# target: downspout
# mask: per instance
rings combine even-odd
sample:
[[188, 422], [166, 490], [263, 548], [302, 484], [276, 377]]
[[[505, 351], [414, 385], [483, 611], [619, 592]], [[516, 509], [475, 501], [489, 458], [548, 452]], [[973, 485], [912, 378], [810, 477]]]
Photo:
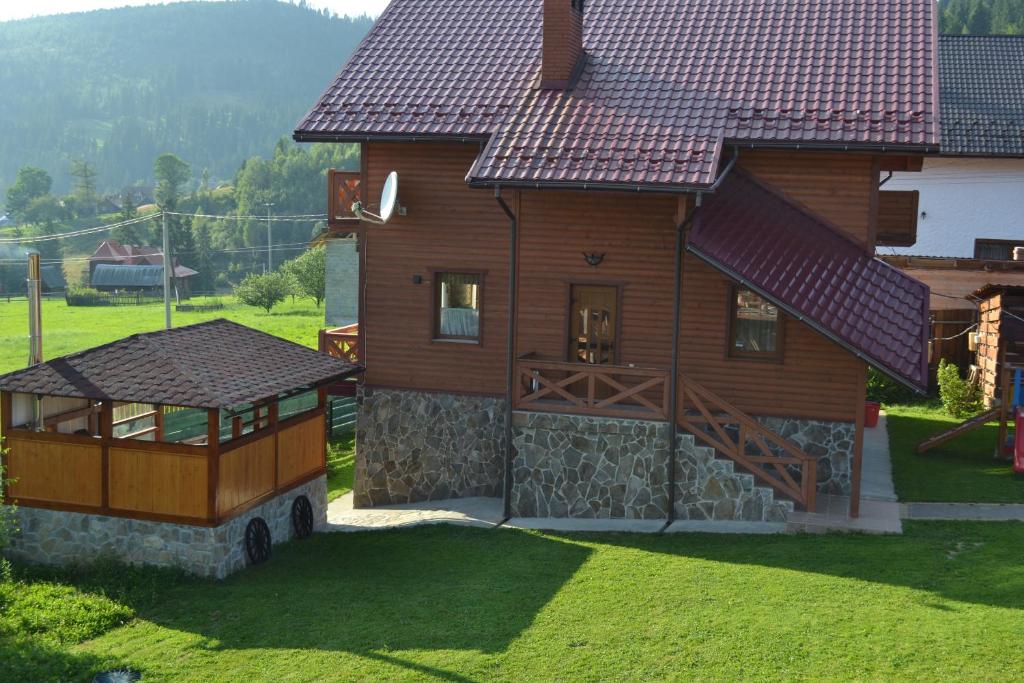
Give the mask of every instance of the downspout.
[[[673, 327], [671, 359], [669, 404], [668, 467], [668, 511], [666, 527], [675, 521], [676, 483], [676, 443], [678, 432], [679, 359], [684, 248], [687, 230], [692, 224], [702, 204], [703, 193], [698, 192], [695, 197], [694, 207], [688, 211], [676, 228], [675, 253]], [[734, 147], [734, 153], [727, 166], [707, 191], [714, 192], [722, 183], [733, 169], [739, 156], [739, 149]]]
[[515, 356], [517, 278], [516, 278], [518, 243], [518, 218], [502, 197], [500, 186], [495, 186], [495, 199], [509, 220], [508, 305], [508, 323], [506, 357], [507, 368], [505, 406], [505, 426], [506, 448], [503, 487], [503, 523], [511, 517], [512, 465], [514, 448], [513, 443], [513, 388], [515, 381]]

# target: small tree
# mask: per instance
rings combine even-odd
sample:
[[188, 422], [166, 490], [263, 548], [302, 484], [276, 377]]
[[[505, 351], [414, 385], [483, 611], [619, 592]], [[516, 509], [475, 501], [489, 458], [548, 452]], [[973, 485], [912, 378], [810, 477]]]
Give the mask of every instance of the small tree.
[[234, 293], [237, 299], [244, 304], [263, 308], [268, 314], [275, 305], [285, 300], [290, 290], [289, 278], [281, 272], [272, 272], [264, 274], [250, 274], [234, 287]]
[[325, 297], [326, 283], [326, 249], [322, 246], [318, 246], [305, 252], [298, 257], [283, 264], [282, 269], [292, 280], [299, 295], [313, 299], [319, 308]]
[[978, 412], [982, 408], [980, 391], [977, 386], [962, 378], [958, 367], [942, 359], [938, 367], [937, 376], [939, 387], [940, 398], [946, 412], [952, 417], [959, 419], [965, 418]]

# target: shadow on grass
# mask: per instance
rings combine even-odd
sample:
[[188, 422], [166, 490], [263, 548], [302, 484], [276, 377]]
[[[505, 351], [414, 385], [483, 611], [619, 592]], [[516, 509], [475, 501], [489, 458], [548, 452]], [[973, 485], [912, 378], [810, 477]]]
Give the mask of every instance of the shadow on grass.
[[0, 681], [31, 681], [35, 683], [77, 681], [90, 681], [96, 673], [118, 667], [118, 663], [101, 657], [84, 653], [72, 653], [61, 647], [32, 638], [6, 636], [0, 633]]

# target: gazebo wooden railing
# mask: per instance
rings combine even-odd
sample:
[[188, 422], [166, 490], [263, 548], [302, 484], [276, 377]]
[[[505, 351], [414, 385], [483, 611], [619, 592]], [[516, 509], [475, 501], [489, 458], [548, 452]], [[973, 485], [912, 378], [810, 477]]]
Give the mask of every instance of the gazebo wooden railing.
[[[113, 409], [107, 402], [92, 406], [83, 414], [99, 413], [99, 437], [11, 427], [11, 394], [0, 394], [8, 483], [4, 498], [19, 505], [201, 526], [217, 526], [272, 497], [325, 474], [325, 390], [320, 390], [316, 409], [278, 421], [278, 402], [266, 403], [252, 423], [263, 428], [222, 441], [220, 410], [208, 410], [205, 444], [171, 443], [136, 438], [158, 434], [158, 425], [139, 430], [125, 438], [113, 437]], [[162, 414], [158, 406], [152, 415], [136, 414], [128, 420], [138, 420]]]

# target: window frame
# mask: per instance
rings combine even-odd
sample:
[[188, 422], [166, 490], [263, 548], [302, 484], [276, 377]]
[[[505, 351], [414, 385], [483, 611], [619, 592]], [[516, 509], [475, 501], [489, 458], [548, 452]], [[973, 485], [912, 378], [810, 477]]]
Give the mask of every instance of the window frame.
[[[436, 343], [478, 345], [483, 345], [484, 319], [484, 296], [487, 271], [473, 268], [433, 268], [429, 269], [430, 275], [431, 297], [431, 325], [430, 329], [431, 341]], [[441, 276], [449, 274], [477, 276], [479, 280], [478, 289], [478, 332], [476, 336], [445, 335], [441, 333], [440, 325], [441, 319], [440, 294]]]
[[744, 290], [749, 291], [762, 299], [766, 299], [761, 294], [749, 287], [734, 283], [729, 288], [729, 294], [726, 345], [726, 354], [729, 359], [777, 363], [783, 363], [785, 343], [785, 316], [781, 308], [774, 304], [777, 311], [776, 345], [774, 351], [745, 351], [736, 349], [736, 336], [738, 332], [737, 322], [739, 293]]

